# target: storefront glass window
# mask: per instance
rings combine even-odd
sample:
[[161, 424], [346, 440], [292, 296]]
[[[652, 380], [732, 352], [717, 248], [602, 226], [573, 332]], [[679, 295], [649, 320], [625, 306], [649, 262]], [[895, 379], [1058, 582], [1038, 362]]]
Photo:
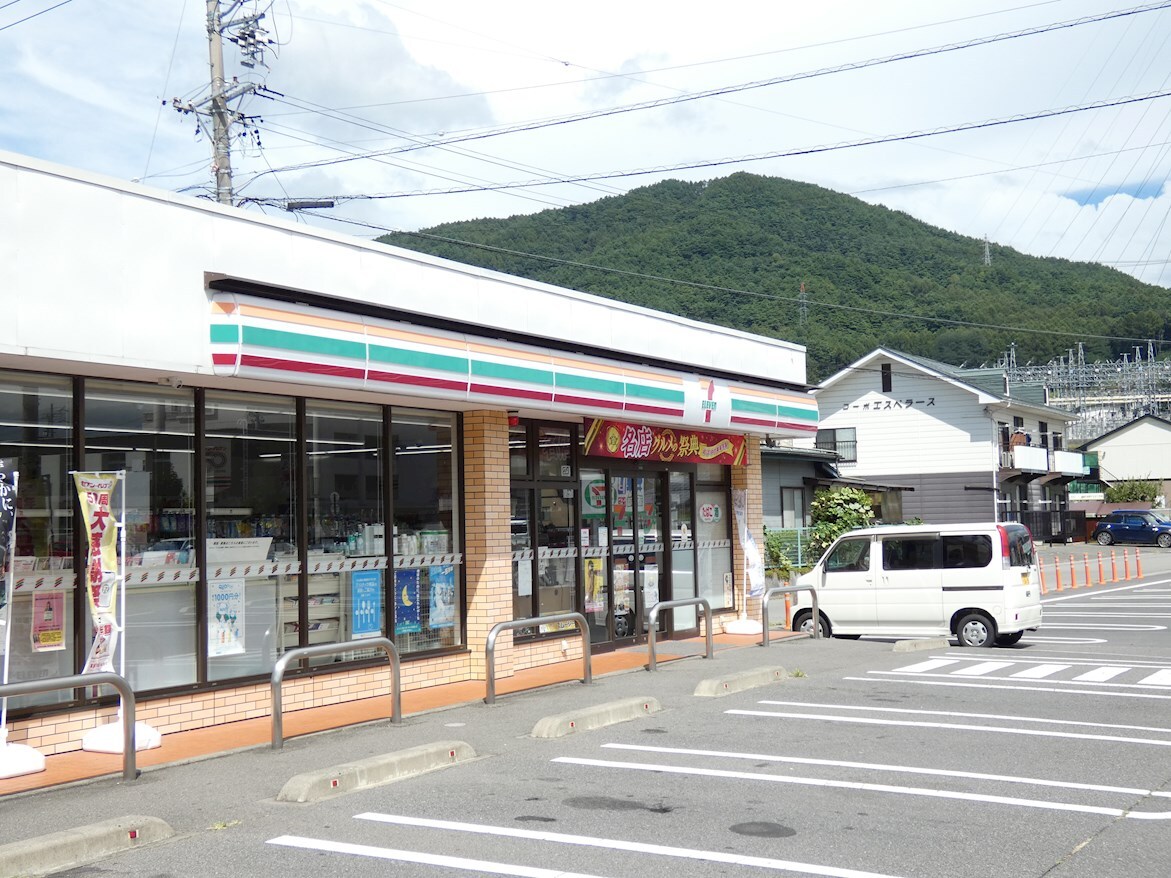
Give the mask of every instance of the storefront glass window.
[[[10, 482], [17, 480], [16, 529], [12, 560], [14, 584], [8, 669], [10, 682], [74, 674], [77, 666], [73, 640], [75, 588], [73, 515], [77, 502], [70, 473], [75, 468], [72, 453], [72, 391], [69, 379], [0, 371], [0, 461]], [[10, 699], [9, 708], [56, 703], [72, 699], [72, 692], [66, 691]], [[34, 579], [43, 577], [48, 586], [33, 592]]]
[[707, 598], [713, 611], [734, 608], [732, 569], [732, 549], [730, 525], [732, 516], [726, 486], [699, 485], [696, 492], [696, 505], [698, 517], [695, 529], [697, 543], [699, 597]]
[[528, 434], [527, 425], [521, 424], [511, 425], [509, 429], [509, 445], [510, 475], [514, 478], [529, 476], [529, 462], [527, 438]]
[[[87, 380], [85, 402], [85, 471], [125, 473], [112, 498], [112, 509], [117, 517], [125, 510], [124, 527], [126, 543], [126, 616], [119, 648], [126, 650], [125, 673], [132, 687], [140, 691], [195, 683], [198, 677], [195, 616], [198, 575], [194, 545], [194, 398], [191, 391], [130, 383]], [[115, 660], [114, 669], [121, 671], [121, 662]]]
[[457, 452], [454, 446], [456, 417], [452, 414], [395, 408], [393, 412], [393, 541], [395, 554], [393, 587], [395, 643], [401, 654], [457, 646], [462, 644], [461, 628], [460, 567], [462, 560], [459, 526]]
[[205, 562], [208, 590], [208, 676], [211, 681], [270, 672], [278, 655], [293, 643], [285, 637], [298, 634], [297, 623], [285, 618], [279, 580], [299, 572], [296, 545], [296, 421], [294, 400], [289, 398], [235, 393], [206, 393], [205, 495], [207, 499], [207, 535]]
[[[309, 401], [306, 406], [308, 552], [305, 595], [299, 595], [297, 577], [287, 577], [281, 584], [283, 619], [297, 623], [298, 630], [284, 636], [286, 649], [297, 645], [300, 624], [305, 623], [305, 644], [328, 643], [382, 635], [385, 630], [385, 594], [387, 546], [383, 506], [382, 449], [383, 408], [377, 406]], [[299, 617], [301, 597], [307, 606], [304, 620]], [[337, 659], [332, 655], [317, 660], [325, 664]]]
[[573, 477], [572, 460], [571, 430], [567, 427], [539, 425], [537, 430], [538, 438], [538, 457], [539, 475], [543, 478], [569, 478]]
[[533, 558], [531, 533], [530, 490], [512, 490], [510, 499], [513, 594], [513, 619], [521, 619], [530, 618], [533, 614]]
[[576, 611], [577, 532], [574, 489], [561, 489], [545, 489], [540, 491], [540, 509], [538, 525], [538, 581], [539, 585], [538, 614], [542, 616]]
[[[669, 476], [670, 496], [671, 533], [670, 537], [672, 574], [671, 595], [673, 600], [696, 598], [694, 524], [692, 518], [693, 493], [690, 473], [673, 471]], [[674, 610], [673, 625], [676, 631], [696, 628], [699, 610], [691, 607], [681, 607]]]

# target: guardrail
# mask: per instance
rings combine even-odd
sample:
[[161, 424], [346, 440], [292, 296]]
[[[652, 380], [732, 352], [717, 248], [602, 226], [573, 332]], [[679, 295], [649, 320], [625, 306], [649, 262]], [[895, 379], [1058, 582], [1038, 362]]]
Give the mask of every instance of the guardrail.
[[784, 587], [774, 587], [767, 590], [762, 598], [762, 641], [760, 645], [765, 647], [769, 646], [769, 605], [771, 598], [779, 594], [794, 593], [805, 591], [811, 592], [812, 598], [813, 638], [818, 640], [821, 636], [821, 627], [817, 591], [813, 586], [786, 586]]
[[710, 604], [705, 598], [693, 598], [659, 602], [652, 606], [649, 612], [648, 623], [648, 671], [653, 672], [657, 670], [656, 650], [656, 640], [657, 618], [660, 610], [686, 606], [703, 606], [705, 616], [706, 652], [705, 658], [710, 659], [714, 657], [713, 647], [712, 618]]
[[505, 630], [573, 621], [580, 632], [583, 642], [583, 654], [584, 672], [582, 683], [589, 684], [592, 680], [591, 651], [591, 642], [586, 620], [582, 613], [567, 613], [501, 622], [493, 626], [488, 635], [485, 648], [486, 680], [485, 704], [495, 704], [495, 646], [498, 635]]
[[123, 727], [123, 781], [135, 780], [139, 775], [136, 766], [136, 743], [135, 736], [136, 714], [136, 701], [133, 691], [125, 678], [113, 672], [95, 672], [95, 673], [75, 675], [0, 685], [0, 698], [6, 698], [100, 685], [112, 685], [121, 695], [120, 713]]
[[392, 702], [391, 723], [401, 723], [401, 705], [400, 662], [397, 650], [392, 641], [384, 637], [377, 637], [295, 648], [286, 652], [276, 663], [271, 676], [272, 718], [272, 749], [279, 750], [283, 745], [283, 726], [281, 686], [286, 669], [291, 662], [305, 658], [329, 655], [359, 649], [380, 648], [386, 653], [391, 667], [392, 683]]

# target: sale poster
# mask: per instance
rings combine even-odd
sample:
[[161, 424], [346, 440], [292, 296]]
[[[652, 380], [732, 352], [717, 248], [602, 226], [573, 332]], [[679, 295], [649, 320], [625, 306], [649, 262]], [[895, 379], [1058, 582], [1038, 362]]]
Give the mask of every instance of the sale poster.
[[352, 616], [351, 623], [352, 635], [355, 639], [381, 636], [382, 596], [382, 570], [363, 570], [352, 572], [351, 579]]
[[429, 627], [433, 629], [454, 627], [455, 617], [455, 573], [453, 565], [439, 565], [429, 568], [430, 590], [430, 604]]
[[65, 649], [65, 621], [64, 594], [60, 592], [47, 592], [45, 593], [34, 593], [31, 626], [31, 634], [32, 648], [34, 652], [60, 651]]
[[422, 630], [418, 603], [419, 599], [419, 571], [415, 569], [401, 569], [395, 571], [395, 634], [416, 633]]

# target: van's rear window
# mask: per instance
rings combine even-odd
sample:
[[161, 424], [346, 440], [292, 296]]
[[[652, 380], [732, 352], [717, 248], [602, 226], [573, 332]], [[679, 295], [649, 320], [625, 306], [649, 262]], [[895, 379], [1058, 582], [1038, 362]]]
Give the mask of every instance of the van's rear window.
[[1017, 567], [1035, 565], [1034, 545], [1029, 530], [1023, 526], [1002, 525], [1005, 529], [1008, 538], [1010, 566]]

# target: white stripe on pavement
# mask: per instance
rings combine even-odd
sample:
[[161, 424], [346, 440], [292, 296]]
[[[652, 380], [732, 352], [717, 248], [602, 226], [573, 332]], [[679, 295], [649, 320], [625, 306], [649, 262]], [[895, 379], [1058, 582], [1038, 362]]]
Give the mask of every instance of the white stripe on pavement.
[[644, 752], [712, 757], [835, 767], [855, 768], [866, 770], [971, 779], [1088, 791], [1171, 798], [1171, 793], [1144, 789], [1048, 780], [1035, 778], [989, 774], [963, 771], [883, 764], [877, 764], [798, 757], [789, 757], [765, 754], [664, 747], [641, 745], [609, 743], [601, 745], [605, 749], [615, 749]]
[[879, 873], [768, 858], [747, 856], [717, 851], [683, 848], [608, 838], [568, 834], [444, 820], [438, 820], [365, 811], [354, 818], [390, 824], [465, 832], [511, 838], [519, 838], [580, 846], [618, 850], [702, 861], [741, 865], [834, 878], [893, 878]]
[[1014, 678], [1039, 679], [1064, 670], [1068, 669], [1071, 665], [1047, 664], [1040, 664], [1015, 673], [1011, 675]]
[[[1130, 725], [1095, 723], [1082, 721], [1015, 715], [1003, 715], [904, 708], [876, 707], [861, 705], [847, 705], [827, 703], [815, 703], [795, 701], [762, 700], [756, 703], [764, 705], [856, 711], [871, 713], [895, 713], [925, 716], [938, 716], [968, 719], [983, 719], [1024, 722], [1047, 725], [1054, 725], [1108, 729], [1119, 731], [1135, 731], [1171, 734], [1171, 728]], [[847, 678], [851, 679], [868, 679], [866, 678]]]
[[458, 857], [348, 843], [337, 841], [285, 835], [268, 840], [268, 844], [311, 850], [346, 854], [394, 861], [416, 863], [490, 874], [516, 876], [523, 878], [600, 878], [595, 876], [558, 869], [531, 867]]
[[753, 716], [783, 719], [792, 719], [885, 726], [909, 727], [1021, 735], [1025, 736], [1088, 740], [1156, 746], [1171, 747], [1171, 739], [1165, 740], [1107, 735], [1097, 735], [1069, 732], [1051, 731], [970, 724], [955, 724], [838, 716], [826, 714], [807, 714], [733, 709], [725, 712], [732, 715]]
[[1112, 666], [1103, 666], [1084, 673], [1074, 678], [1076, 681], [1097, 682], [1105, 682], [1121, 674], [1134, 669], [1130, 667]]
[[[641, 771], [746, 780], [759, 780], [768, 782], [854, 790], [1017, 806], [1049, 810], [1104, 815], [1114, 817], [1130, 816], [1125, 809], [999, 796], [925, 788], [906, 787], [849, 781], [831, 781], [823, 779], [683, 767], [660, 764], [649, 764], [565, 757], [557, 757], [552, 762], [593, 767], [606, 767], [630, 771]], [[1171, 812], [1145, 812], [1145, 819], [1171, 819]]]
[[[1171, 695], [1148, 694], [1144, 692], [1116, 691], [1097, 689], [1065, 689], [1031, 686], [996, 685], [985, 683], [932, 680], [910, 677], [891, 677], [881, 679], [885, 683], [896, 683], [916, 685], [969, 688], [1056, 693], [1067, 695], [1131, 698], [1158, 700], [1171, 700]], [[843, 680], [868, 682], [872, 683], [879, 682], [875, 678], [846, 676]]]

